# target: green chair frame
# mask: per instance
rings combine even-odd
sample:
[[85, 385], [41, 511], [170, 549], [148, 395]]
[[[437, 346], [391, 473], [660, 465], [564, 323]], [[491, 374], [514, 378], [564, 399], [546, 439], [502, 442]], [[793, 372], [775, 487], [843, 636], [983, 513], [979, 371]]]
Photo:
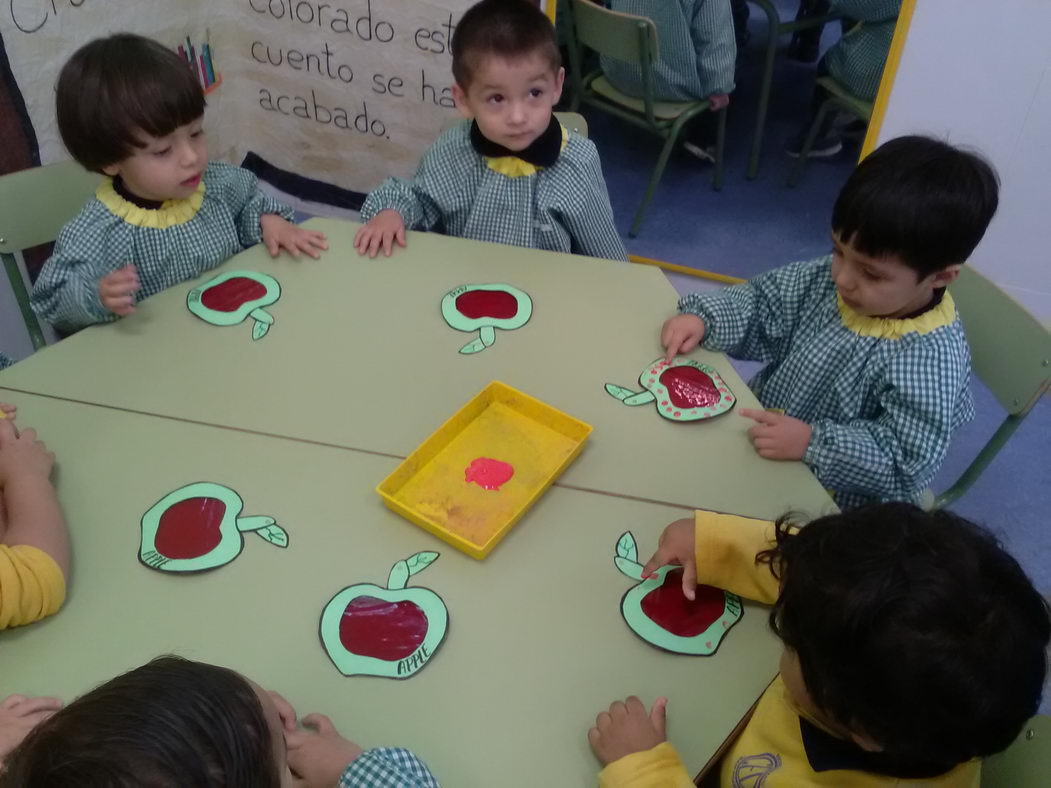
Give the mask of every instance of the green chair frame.
[[1051, 332], [1012, 298], [979, 273], [965, 265], [950, 289], [957, 306], [970, 347], [973, 370], [1007, 412], [1006, 417], [972, 462], [953, 485], [934, 500], [934, 508], [942, 508], [954, 502], [972, 486], [1007, 442], [1051, 385]]
[[829, 114], [835, 110], [842, 110], [868, 123], [872, 115], [874, 104], [853, 95], [840, 83], [831, 76], [818, 78], [815, 84], [829, 96], [821, 105], [809, 129], [787, 182], [789, 186], [797, 185], [802, 175], [814, 143]]
[[769, 104], [779, 37], [785, 34], [821, 25], [840, 18], [840, 14], [829, 14], [798, 20], [782, 21], [776, 7], [771, 0], [747, 0], [764, 11], [768, 21], [763, 68], [757, 105], [756, 118], [747, 172], [747, 179], [752, 180], [758, 176], [767, 113]]
[[985, 759], [982, 764], [981, 788], [1036, 788], [1047, 783], [1051, 768], [1051, 717], [1041, 715], [1031, 718], [1013, 744], [1003, 752]]
[[[654, 100], [652, 67], [660, 55], [656, 26], [649, 18], [611, 11], [589, 0], [570, 0], [572, 33], [569, 44], [573, 93], [571, 109], [576, 112], [582, 102], [636, 125], [665, 140], [641, 203], [638, 208], [628, 235], [633, 238], [638, 234], [645, 214], [667, 165], [671, 153], [689, 122], [702, 112], [712, 110], [708, 100], [689, 102], [665, 102]], [[603, 55], [638, 65], [642, 72], [643, 96], [641, 100], [619, 92], [606, 80], [600, 68], [584, 76], [581, 72], [581, 46]], [[717, 111], [717, 139], [712, 187], [717, 191], [722, 189], [725, 139], [726, 108]]]
[[30, 306], [29, 295], [16, 255], [25, 250], [55, 240], [63, 225], [71, 219], [94, 194], [101, 176], [85, 171], [78, 163], [67, 161], [0, 176], [0, 256], [34, 350], [38, 350], [46, 344], [44, 333]]

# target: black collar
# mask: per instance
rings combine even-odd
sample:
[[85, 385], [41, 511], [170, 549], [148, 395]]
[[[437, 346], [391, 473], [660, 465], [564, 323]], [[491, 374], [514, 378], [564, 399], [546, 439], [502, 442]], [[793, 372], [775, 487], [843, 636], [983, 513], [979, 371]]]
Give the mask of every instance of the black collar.
[[136, 195], [129, 190], [124, 183], [121, 177], [118, 175], [113, 178], [113, 188], [118, 195], [127, 201], [141, 208], [149, 210], [159, 210], [162, 206], [164, 201], [147, 200]]
[[933, 291], [931, 300], [927, 305], [916, 311], [899, 318], [903, 320], [916, 318], [937, 307], [943, 299], [946, 289], [944, 288], [938, 288]]
[[518, 158], [539, 167], [549, 167], [555, 164], [561, 151], [562, 143], [562, 133], [561, 126], [553, 114], [549, 125], [545, 131], [526, 148], [520, 151], [513, 151], [486, 138], [480, 130], [476, 121], [472, 121], [470, 132], [471, 143], [476, 152], [483, 156], [494, 158], [510, 156]]
[[920, 780], [934, 777], [944, 774], [952, 768], [940, 765], [908, 763], [888, 757], [885, 753], [867, 751], [850, 741], [832, 736], [803, 718], [799, 717], [801, 739], [808, 762], [814, 772], [837, 770], [859, 771], [907, 780]]

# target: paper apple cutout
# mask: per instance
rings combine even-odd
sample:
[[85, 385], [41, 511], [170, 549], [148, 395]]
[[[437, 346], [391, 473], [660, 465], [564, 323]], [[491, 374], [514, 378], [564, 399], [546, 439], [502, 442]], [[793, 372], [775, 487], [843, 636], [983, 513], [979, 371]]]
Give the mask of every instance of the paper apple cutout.
[[644, 579], [635, 540], [631, 532], [624, 532], [617, 542], [615, 564], [621, 572], [639, 583], [625, 593], [621, 601], [621, 612], [627, 624], [639, 637], [660, 649], [684, 655], [707, 656], [715, 652], [726, 633], [744, 614], [740, 598], [733, 594], [705, 585], [697, 585], [695, 601], [687, 600], [682, 591], [682, 567], [670, 565], [659, 568], [650, 579]]
[[675, 357], [670, 364], [663, 358], [657, 359], [645, 367], [639, 377], [639, 382], [646, 390], [639, 392], [611, 383], [604, 384], [607, 393], [629, 406], [636, 406], [655, 403], [659, 414], [666, 419], [679, 422], [695, 421], [710, 418], [729, 411], [737, 401], [726, 383], [711, 366], [686, 358]]
[[253, 340], [261, 339], [269, 330], [275, 319], [263, 307], [273, 304], [280, 298], [281, 291], [279, 283], [271, 276], [258, 272], [242, 270], [225, 272], [191, 290], [187, 297], [187, 307], [195, 315], [206, 322], [218, 326], [237, 325], [250, 316], [254, 319]]
[[532, 303], [530, 295], [508, 284], [482, 284], [478, 285], [464, 285], [447, 292], [440, 303], [444, 319], [454, 329], [465, 332], [479, 331], [479, 336], [459, 349], [461, 354], [477, 353], [494, 344], [496, 336], [496, 329], [513, 330], [525, 325], [531, 317]]
[[165, 496], [147, 511], [141, 518], [139, 560], [150, 569], [174, 573], [193, 573], [217, 568], [232, 561], [242, 552], [244, 545], [243, 532], [253, 532], [271, 544], [283, 548], [288, 546], [288, 533], [270, 517], [262, 516], [240, 517], [244, 501], [230, 488], [210, 482], [197, 482], [178, 489]]
[[364, 675], [396, 679], [410, 678], [427, 664], [444, 641], [448, 627], [448, 611], [442, 599], [432, 590], [421, 587], [406, 587], [410, 576], [423, 570], [440, 556], [437, 552], [423, 551], [393, 565], [385, 588], [369, 583], [356, 584], [340, 591], [325, 605], [320, 622], [320, 638], [329, 658], [344, 676]]

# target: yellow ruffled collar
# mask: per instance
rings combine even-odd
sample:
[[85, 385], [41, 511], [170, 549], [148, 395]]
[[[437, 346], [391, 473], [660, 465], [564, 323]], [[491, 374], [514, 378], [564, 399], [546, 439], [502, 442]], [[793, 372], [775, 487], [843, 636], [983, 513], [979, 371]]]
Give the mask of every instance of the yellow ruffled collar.
[[[483, 157], [487, 165], [490, 169], [507, 177], [513, 178], [533, 175], [545, 168], [533, 164], [515, 156], [503, 156], [499, 157]], [[568, 142], [568, 130], [560, 124], [562, 135], [561, 150], [564, 150]]]
[[112, 178], [105, 178], [96, 189], [96, 197], [110, 212], [130, 224], [141, 227], [157, 229], [165, 229], [186, 223], [196, 215], [202, 204], [205, 191], [205, 185], [202, 179], [196, 190], [189, 198], [165, 201], [159, 209], [148, 209], [138, 206], [119, 195], [114, 188]]
[[888, 339], [898, 339], [911, 333], [926, 334], [944, 326], [952, 325], [956, 318], [956, 307], [950, 294], [947, 290], [943, 295], [941, 301], [933, 308], [916, 317], [901, 319], [876, 317], [861, 315], [849, 307], [837, 292], [837, 301], [839, 313], [844, 326], [860, 336]]

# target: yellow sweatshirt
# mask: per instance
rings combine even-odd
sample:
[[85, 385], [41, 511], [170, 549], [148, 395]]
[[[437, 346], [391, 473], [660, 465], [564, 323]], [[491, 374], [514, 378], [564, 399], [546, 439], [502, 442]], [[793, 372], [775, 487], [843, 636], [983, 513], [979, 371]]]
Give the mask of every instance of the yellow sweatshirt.
[[[800, 713], [791, 700], [781, 679], [777, 677], [761, 698], [749, 723], [721, 761], [719, 785], [723, 788], [798, 788], [802, 786], [826, 786], [840, 788], [979, 788], [979, 761], [969, 761], [941, 775], [918, 779], [907, 779], [864, 770], [866, 765], [874, 766], [879, 759], [844, 740], [832, 736]], [[695, 514], [695, 547], [698, 583], [711, 585], [769, 605], [776, 601], [779, 585], [766, 564], [755, 565], [755, 554], [774, 545], [773, 523], [700, 511]], [[650, 750], [626, 756], [608, 765], [599, 775], [600, 788], [689, 788], [695, 784], [672, 745], [663, 743]]]
[[57, 612], [65, 599], [65, 579], [57, 563], [46, 553], [35, 547], [24, 545], [10, 546], [0, 544], [0, 630], [32, 623]]

